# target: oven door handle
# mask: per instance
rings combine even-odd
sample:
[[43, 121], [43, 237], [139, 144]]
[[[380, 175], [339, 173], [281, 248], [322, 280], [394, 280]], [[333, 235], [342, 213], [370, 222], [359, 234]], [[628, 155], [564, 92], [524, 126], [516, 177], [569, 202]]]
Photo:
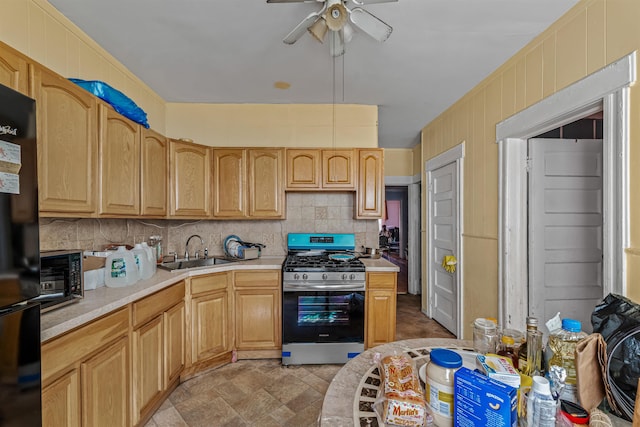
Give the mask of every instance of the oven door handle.
[[303, 284], [305, 285], [288, 284], [284, 283], [283, 286], [283, 292], [304, 291], [323, 290], [346, 291], [365, 291], [365, 285], [359, 285], [349, 284], [339, 285]]

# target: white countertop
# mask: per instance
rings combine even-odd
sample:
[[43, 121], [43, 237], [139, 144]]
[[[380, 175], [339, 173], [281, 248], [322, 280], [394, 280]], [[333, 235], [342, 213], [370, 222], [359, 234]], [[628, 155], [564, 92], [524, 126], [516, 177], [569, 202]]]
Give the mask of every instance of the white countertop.
[[[76, 303], [56, 309], [41, 315], [41, 341], [44, 342], [136, 301], [189, 277], [232, 270], [281, 269], [285, 257], [263, 257], [258, 259], [234, 262], [220, 265], [180, 270], [168, 271], [159, 268], [154, 276], [149, 279], [140, 281], [131, 286], [117, 288], [101, 287], [94, 290], [86, 291], [83, 299]], [[385, 259], [363, 259], [367, 271], [377, 272], [382, 271], [395, 272], [400, 271], [398, 267]]]

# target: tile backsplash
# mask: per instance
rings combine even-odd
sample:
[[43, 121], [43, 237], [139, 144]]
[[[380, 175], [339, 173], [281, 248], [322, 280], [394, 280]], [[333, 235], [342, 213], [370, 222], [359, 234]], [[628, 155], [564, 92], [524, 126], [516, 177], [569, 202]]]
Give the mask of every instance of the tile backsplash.
[[40, 240], [41, 250], [80, 248], [84, 250], [101, 250], [107, 245], [115, 243], [132, 244], [146, 240], [153, 235], [163, 236], [163, 253], [175, 252], [182, 258], [187, 238], [194, 234], [200, 235], [204, 242], [204, 248], [197, 239], [192, 239], [189, 246], [190, 253], [207, 247], [211, 256], [223, 254], [222, 243], [225, 237], [231, 234], [238, 235], [243, 241], [266, 244], [262, 252], [262, 256], [281, 256], [286, 254], [286, 237], [289, 232], [346, 233], [355, 233], [357, 249], [363, 246], [378, 247], [378, 220], [353, 220], [354, 200], [353, 193], [286, 193], [286, 220], [246, 220], [242, 221], [202, 220], [94, 219], [40, 218]]

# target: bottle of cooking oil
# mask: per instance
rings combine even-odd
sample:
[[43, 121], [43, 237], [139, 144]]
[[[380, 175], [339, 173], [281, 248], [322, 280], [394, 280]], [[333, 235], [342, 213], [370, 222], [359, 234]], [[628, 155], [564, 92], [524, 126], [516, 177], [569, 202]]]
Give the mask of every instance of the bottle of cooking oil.
[[548, 366], [550, 367], [554, 365], [562, 367], [566, 370], [566, 385], [561, 397], [576, 402], [576, 377], [575, 356], [576, 344], [588, 335], [581, 330], [581, 322], [577, 320], [567, 318], [562, 320], [562, 328], [549, 335], [549, 346], [554, 354], [549, 361]]

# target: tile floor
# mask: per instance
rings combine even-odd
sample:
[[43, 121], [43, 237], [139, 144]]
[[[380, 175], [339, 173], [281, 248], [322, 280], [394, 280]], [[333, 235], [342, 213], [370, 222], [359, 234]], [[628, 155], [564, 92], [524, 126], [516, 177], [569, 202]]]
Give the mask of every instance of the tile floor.
[[[204, 426], [290, 426], [295, 427], [316, 426], [323, 399], [330, 382], [342, 365], [306, 365], [283, 367], [278, 359], [244, 360], [224, 366], [182, 383], [170, 396], [156, 412], [145, 427]], [[420, 296], [398, 295], [396, 339], [439, 337], [454, 338], [451, 334], [438, 324], [419, 312]]]

